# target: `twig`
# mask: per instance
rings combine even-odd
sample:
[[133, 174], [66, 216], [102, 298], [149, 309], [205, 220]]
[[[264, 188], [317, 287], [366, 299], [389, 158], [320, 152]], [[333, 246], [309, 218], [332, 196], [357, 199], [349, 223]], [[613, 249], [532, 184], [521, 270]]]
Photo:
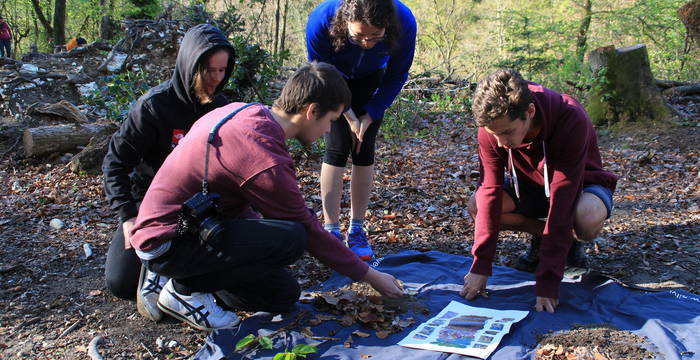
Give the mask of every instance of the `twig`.
[[335, 337], [319, 336], [304, 336], [311, 339], [320, 340], [332, 340], [337, 341], [341, 339]]
[[80, 318], [79, 320], [78, 320], [62, 332], [56, 339], [57, 340], [68, 334], [78, 328], [81, 322]]
[[146, 345], [142, 342], [140, 342], [140, 344], [149, 354], [152, 358], [155, 358], [155, 356]]
[[88, 354], [92, 360], [103, 360], [97, 348], [98, 346], [99, 345], [105, 343], [105, 341], [104, 337], [100, 336], [95, 336], [91, 341], [89, 344], [88, 349]]

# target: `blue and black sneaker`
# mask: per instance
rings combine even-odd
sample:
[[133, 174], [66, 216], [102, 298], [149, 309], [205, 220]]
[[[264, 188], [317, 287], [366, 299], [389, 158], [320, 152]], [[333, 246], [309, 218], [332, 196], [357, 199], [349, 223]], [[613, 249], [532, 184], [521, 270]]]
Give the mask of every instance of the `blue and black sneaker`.
[[339, 230], [330, 230], [329, 232], [336, 238], [340, 241], [340, 242], [345, 243], [342, 235]]
[[351, 250], [355, 253], [363, 260], [367, 261], [372, 259], [374, 255], [372, 250], [368, 242], [367, 237], [365, 233], [362, 229], [352, 229], [348, 234], [347, 240], [348, 246]]

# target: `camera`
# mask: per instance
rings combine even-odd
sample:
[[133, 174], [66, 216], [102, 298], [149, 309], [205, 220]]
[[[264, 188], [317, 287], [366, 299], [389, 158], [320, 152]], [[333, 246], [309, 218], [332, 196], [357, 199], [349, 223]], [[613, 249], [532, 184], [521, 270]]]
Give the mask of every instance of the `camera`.
[[216, 244], [220, 239], [220, 235], [224, 230], [223, 225], [218, 213], [218, 201], [221, 195], [214, 193], [208, 193], [198, 192], [184, 203], [181, 210], [180, 219], [178, 222], [178, 235], [185, 235], [196, 236], [204, 244]]

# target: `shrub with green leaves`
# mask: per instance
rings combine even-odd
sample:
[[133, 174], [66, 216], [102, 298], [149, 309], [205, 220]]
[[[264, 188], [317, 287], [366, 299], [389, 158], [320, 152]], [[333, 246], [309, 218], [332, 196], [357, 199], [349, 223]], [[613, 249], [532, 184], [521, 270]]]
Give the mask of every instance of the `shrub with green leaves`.
[[110, 120], [117, 122], [121, 122], [126, 116], [132, 104], [153, 85], [144, 72], [133, 72], [129, 71], [121, 74], [111, 75], [104, 77], [104, 85], [95, 90], [91, 95], [85, 97], [83, 101], [87, 104], [100, 107], [106, 110], [105, 116]]
[[[271, 350], [273, 349], [273, 344], [271, 338], [266, 336], [255, 336], [254, 334], [250, 334], [238, 341], [235, 347], [235, 351], [238, 352], [245, 350], [250, 350], [258, 346], [264, 349]], [[306, 356], [317, 351], [316, 347], [312, 345], [302, 344], [298, 344], [288, 352], [286, 348], [283, 352], [277, 353], [272, 360], [296, 360], [300, 358], [306, 358]]]

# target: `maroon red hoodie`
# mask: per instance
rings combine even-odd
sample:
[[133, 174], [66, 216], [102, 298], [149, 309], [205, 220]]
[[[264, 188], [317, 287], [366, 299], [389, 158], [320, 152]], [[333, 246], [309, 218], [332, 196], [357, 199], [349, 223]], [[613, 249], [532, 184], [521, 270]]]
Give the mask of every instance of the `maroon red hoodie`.
[[[573, 241], [572, 233], [576, 204], [584, 185], [597, 184], [615, 190], [617, 176], [603, 169], [594, 129], [583, 107], [572, 97], [552, 91], [534, 83], [528, 83], [536, 109], [536, 114], [542, 122], [542, 128], [538, 136], [530, 145], [512, 150], [513, 165], [517, 172], [519, 182], [529, 182], [544, 188], [544, 159], [543, 142], [546, 149], [546, 157], [550, 186], [550, 207], [540, 247], [540, 260], [536, 275], [536, 296], [557, 298], [568, 251]], [[503, 194], [504, 168], [508, 167], [508, 150], [498, 147], [496, 139], [480, 127], [478, 131], [479, 153], [482, 167], [481, 182], [476, 198], [478, 211], [475, 223], [474, 245], [472, 250], [474, 260], [470, 272], [490, 276], [498, 238]]]
[[[308, 209], [297, 183], [293, 160], [288, 152], [282, 127], [276, 122], [267, 108], [261, 105], [254, 105], [245, 109], [229, 120], [220, 128], [212, 146], [208, 172], [209, 188], [211, 192], [220, 194], [219, 208], [227, 218], [247, 218], [254, 217], [251, 206], [266, 218], [297, 221], [303, 224], [308, 235], [307, 248], [310, 254], [340, 273], [356, 280], [364, 278], [369, 266], [360, 260], [354, 253], [323, 228], [313, 211]], [[245, 104], [233, 103], [212, 111], [194, 123], [191, 129], [165, 160], [155, 176], [142, 202], [135, 225], [131, 233], [130, 243], [138, 252], [144, 252], [154, 255], [176, 236], [178, 214], [184, 202], [202, 189], [203, 168], [207, 137], [210, 131], [218, 121]]]

